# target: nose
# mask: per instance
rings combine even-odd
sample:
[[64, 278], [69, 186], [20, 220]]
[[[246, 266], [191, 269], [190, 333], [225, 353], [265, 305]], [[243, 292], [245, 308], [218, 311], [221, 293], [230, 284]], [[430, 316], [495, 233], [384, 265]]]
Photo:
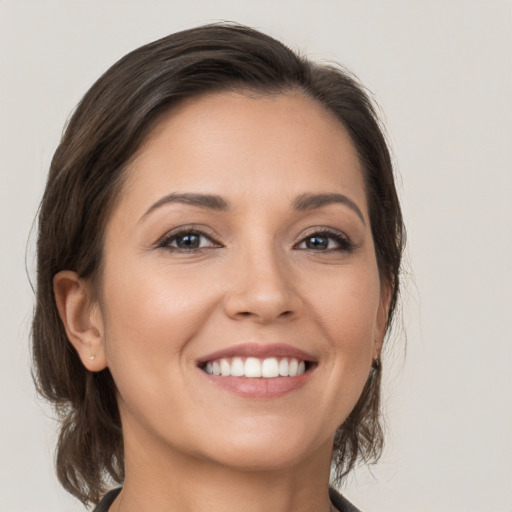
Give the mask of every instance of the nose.
[[290, 267], [290, 262], [286, 262], [286, 258], [268, 250], [268, 254], [258, 253], [240, 255], [236, 263], [232, 265], [228, 287], [224, 302], [224, 308], [227, 315], [236, 320], [248, 319], [261, 324], [267, 324], [277, 321], [289, 320], [297, 316], [302, 308], [303, 303], [295, 287], [296, 283]]

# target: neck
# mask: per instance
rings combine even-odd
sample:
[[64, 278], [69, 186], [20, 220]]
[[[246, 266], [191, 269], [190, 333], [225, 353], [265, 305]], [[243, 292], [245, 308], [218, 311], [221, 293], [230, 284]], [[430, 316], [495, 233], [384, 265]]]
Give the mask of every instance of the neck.
[[331, 510], [328, 492], [332, 443], [326, 443], [304, 460], [287, 467], [268, 470], [247, 470], [227, 467], [217, 463], [174, 452], [167, 447], [165, 451], [134, 443], [125, 436], [126, 478], [123, 489], [111, 508], [111, 512], [170, 512], [174, 511], [187, 512], [270, 512], [327, 512]]

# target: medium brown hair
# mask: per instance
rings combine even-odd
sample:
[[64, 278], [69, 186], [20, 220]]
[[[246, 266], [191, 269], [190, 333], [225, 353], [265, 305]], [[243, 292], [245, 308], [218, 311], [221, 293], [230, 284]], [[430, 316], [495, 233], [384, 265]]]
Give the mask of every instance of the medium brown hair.
[[[95, 374], [86, 370], [67, 338], [57, 311], [53, 289], [53, 278], [60, 270], [72, 270], [100, 287], [103, 239], [106, 224], [122, 186], [124, 169], [162, 114], [182, 100], [208, 92], [232, 90], [271, 94], [298, 91], [317, 101], [336, 116], [349, 132], [362, 164], [377, 262], [382, 280], [391, 286], [392, 293], [387, 323], [390, 327], [398, 297], [400, 264], [404, 241], [404, 231], [389, 151], [369, 96], [354, 77], [338, 66], [316, 64], [297, 54], [273, 38], [244, 26], [224, 23], [204, 26], [170, 35], [133, 51], [118, 61], [90, 88], [73, 113], [53, 158], [39, 214], [37, 252], [37, 297], [32, 332], [34, 376], [39, 393], [54, 405], [61, 421], [56, 457], [57, 474], [62, 485], [85, 504], [98, 502], [110, 479], [120, 484], [124, 478], [124, 459], [122, 429], [116, 398], [116, 387], [108, 368]], [[383, 440], [379, 416], [380, 383], [381, 371], [373, 369], [358, 403], [336, 434], [333, 455], [334, 473], [339, 480], [351, 469], [359, 458], [366, 461], [378, 460]]]

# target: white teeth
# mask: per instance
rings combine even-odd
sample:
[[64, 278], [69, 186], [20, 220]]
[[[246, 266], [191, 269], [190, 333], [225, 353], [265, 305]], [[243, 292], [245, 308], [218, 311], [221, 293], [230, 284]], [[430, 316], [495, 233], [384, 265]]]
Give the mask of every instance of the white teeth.
[[288, 376], [289, 374], [289, 364], [287, 359], [285, 358], [284, 358], [280, 360], [279, 365], [279, 375], [282, 376]]
[[279, 376], [279, 364], [276, 358], [269, 358], [264, 360], [261, 366], [261, 371], [262, 377], [267, 378], [273, 378]]
[[258, 358], [250, 357], [246, 359], [244, 368], [244, 372], [246, 377], [252, 378], [256, 378], [261, 377], [261, 364]]
[[229, 363], [227, 359], [221, 359], [220, 362], [220, 371], [222, 376], [230, 376], [231, 374], [230, 364]]
[[231, 370], [231, 376], [235, 376], [239, 377], [245, 375], [244, 364], [241, 358], [240, 357], [236, 357], [232, 359]]
[[218, 360], [209, 362], [205, 365], [204, 369], [206, 373], [218, 376], [228, 376], [252, 378], [262, 378], [295, 377], [304, 374], [306, 370], [306, 366], [305, 361], [292, 358], [277, 358], [273, 357], [267, 358], [261, 360], [254, 357], [249, 357], [244, 360], [240, 357], [231, 358], [222, 358]]

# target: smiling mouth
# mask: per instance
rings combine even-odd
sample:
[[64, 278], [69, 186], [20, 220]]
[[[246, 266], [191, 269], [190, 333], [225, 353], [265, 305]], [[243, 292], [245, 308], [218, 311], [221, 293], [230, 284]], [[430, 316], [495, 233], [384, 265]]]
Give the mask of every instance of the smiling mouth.
[[211, 375], [225, 377], [237, 377], [270, 379], [282, 377], [297, 377], [303, 374], [312, 367], [312, 363], [301, 359], [285, 357], [270, 357], [266, 358], [246, 357], [234, 357], [230, 358], [222, 358], [206, 362], [200, 369]]

